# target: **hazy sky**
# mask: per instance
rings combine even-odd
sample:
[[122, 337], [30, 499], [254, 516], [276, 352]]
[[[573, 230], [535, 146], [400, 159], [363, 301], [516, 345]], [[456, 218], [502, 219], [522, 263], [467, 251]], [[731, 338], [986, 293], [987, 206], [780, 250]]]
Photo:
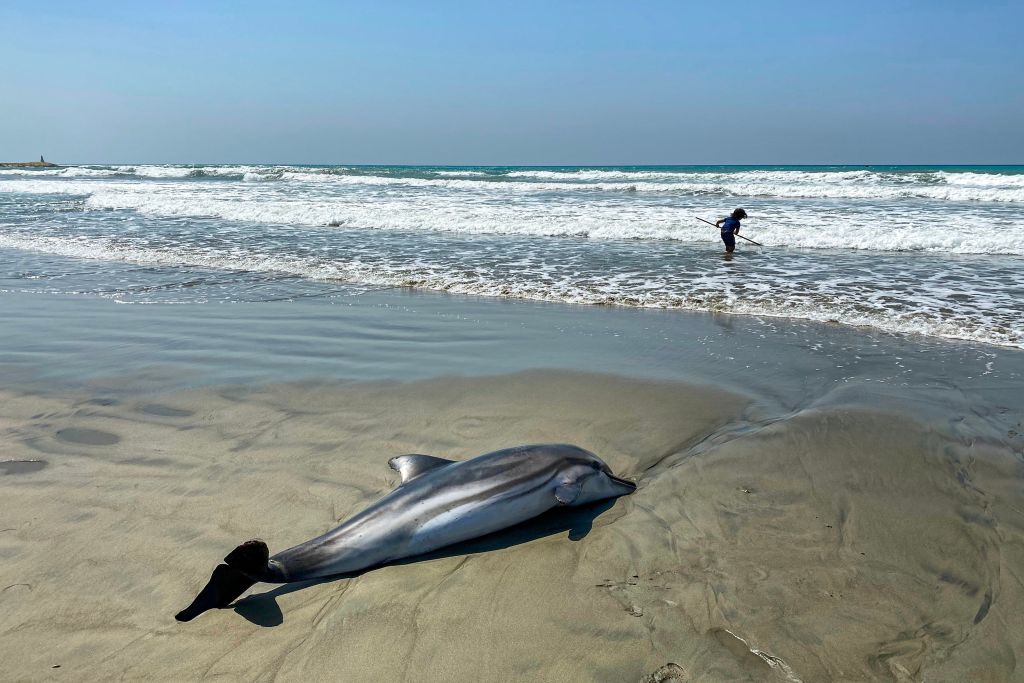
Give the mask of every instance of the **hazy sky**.
[[0, 2], [3, 65], [0, 69], [0, 161], [46, 157], [59, 162], [170, 162], [525, 164], [879, 163], [1024, 163], [1024, 1], [753, 2], [497, 1], [431, 2], [65, 2]]

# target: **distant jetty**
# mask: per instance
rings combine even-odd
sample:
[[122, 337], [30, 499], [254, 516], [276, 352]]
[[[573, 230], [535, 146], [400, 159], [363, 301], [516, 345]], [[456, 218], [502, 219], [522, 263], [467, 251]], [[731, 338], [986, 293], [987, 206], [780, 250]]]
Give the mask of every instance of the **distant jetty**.
[[40, 161], [20, 162], [0, 162], [0, 168], [56, 168], [60, 165], [41, 160]]

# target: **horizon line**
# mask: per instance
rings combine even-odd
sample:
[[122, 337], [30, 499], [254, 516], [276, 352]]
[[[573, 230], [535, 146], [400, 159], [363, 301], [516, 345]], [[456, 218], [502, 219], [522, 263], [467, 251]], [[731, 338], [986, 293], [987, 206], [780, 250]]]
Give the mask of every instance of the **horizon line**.
[[[204, 161], [182, 162], [158, 161], [108, 161], [102, 162], [90, 161], [48, 162], [58, 166], [101, 166], [150, 165], [183, 166], [241, 165], [250, 166], [342, 166], [365, 167], [404, 167], [467, 168], [602, 168], [642, 167], [653, 168], [720, 167], [865, 167], [929, 167], [933, 166], [950, 167], [1024, 167], [1024, 161], [1017, 163], [956, 162], [952, 163], [933, 162], [929, 163], [891, 162], [861, 163], [850, 162], [816, 163], [798, 163], [794, 162], [776, 163], [605, 163], [589, 164], [569, 163], [545, 164], [523, 163], [418, 163], [403, 162], [399, 163], [373, 162], [292, 162], [270, 161]], [[39, 162], [0, 162], [6, 164], [23, 164]]]

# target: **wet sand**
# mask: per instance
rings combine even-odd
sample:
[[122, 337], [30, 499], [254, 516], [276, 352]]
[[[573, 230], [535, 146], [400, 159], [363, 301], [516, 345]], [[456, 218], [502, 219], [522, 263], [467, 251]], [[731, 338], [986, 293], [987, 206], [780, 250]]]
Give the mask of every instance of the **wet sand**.
[[[682, 381], [664, 382], [579, 372], [536, 370], [489, 377], [441, 377], [413, 382], [295, 382], [202, 387], [174, 392], [7, 388], [0, 397], [3, 461], [45, 464], [5, 468], [0, 480], [0, 661], [11, 680], [190, 680], [287, 680], [914, 681], [1014, 681], [1024, 649], [1024, 594], [1019, 571], [1024, 565], [1024, 462], [1019, 413], [991, 406], [952, 412], [947, 401], [857, 385], [808, 396], [796, 405]], [[190, 602], [220, 558], [244, 539], [261, 537], [276, 551], [324, 532], [391, 489], [397, 478], [385, 463], [393, 455], [414, 451], [461, 459], [517, 443], [572, 442], [595, 452], [641, 488], [613, 505], [550, 515], [527, 525], [426, 558], [316, 585], [257, 585], [234, 606], [179, 625], [172, 615]]]

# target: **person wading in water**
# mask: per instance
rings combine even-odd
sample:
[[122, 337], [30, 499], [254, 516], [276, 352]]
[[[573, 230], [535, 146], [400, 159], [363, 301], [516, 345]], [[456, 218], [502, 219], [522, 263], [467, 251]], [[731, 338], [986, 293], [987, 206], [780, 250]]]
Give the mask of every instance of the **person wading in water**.
[[716, 221], [715, 225], [719, 227], [721, 232], [721, 238], [725, 244], [725, 248], [727, 253], [733, 252], [735, 248], [735, 235], [739, 234], [741, 225], [740, 221], [748, 216], [743, 208], [737, 208], [732, 212], [731, 216]]

